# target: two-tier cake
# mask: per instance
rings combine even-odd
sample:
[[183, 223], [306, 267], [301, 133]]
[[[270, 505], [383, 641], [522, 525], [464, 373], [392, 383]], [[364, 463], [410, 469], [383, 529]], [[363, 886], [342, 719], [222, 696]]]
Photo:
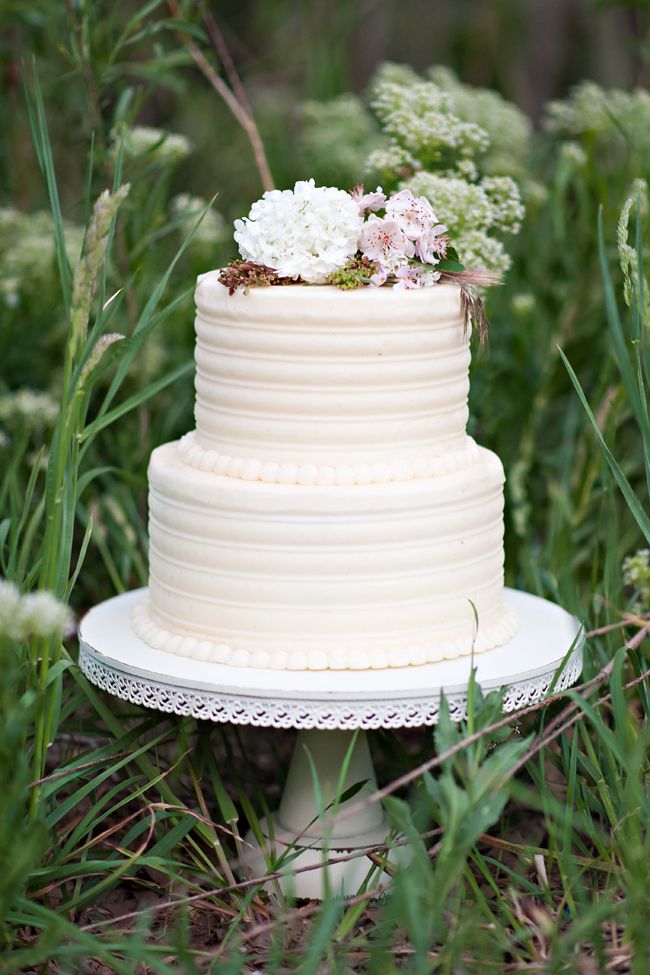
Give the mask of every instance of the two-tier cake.
[[135, 609], [133, 627], [142, 640], [164, 651], [215, 663], [261, 668], [322, 670], [403, 667], [486, 650], [509, 641], [518, 623], [503, 601], [503, 468], [497, 456], [478, 445], [466, 434], [470, 352], [458, 285], [450, 283], [410, 290], [367, 286], [347, 293], [327, 284], [255, 288], [231, 295], [214, 271], [200, 277], [196, 291], [196, 430], [153, 451], [150, 466], [150, 598]]

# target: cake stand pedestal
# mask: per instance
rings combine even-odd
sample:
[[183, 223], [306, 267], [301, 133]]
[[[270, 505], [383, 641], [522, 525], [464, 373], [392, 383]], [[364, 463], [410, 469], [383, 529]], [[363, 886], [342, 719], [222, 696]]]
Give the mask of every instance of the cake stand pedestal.
[[[441, 692], [445, 694], [453, 719], [462, 720], [467, 714], [467, 689], [473, 662], [469, 656], [413, 667], [357, 671], [281, 671], [234, 667], [184, 658], [151, 648], [134, 634], [129, 624], [132, 608], [148, 594], [145, 588], [118, 596], [93, 608], [81, 621], [79, 666], [91, 682], [122, 699], [160, 711], [220, 722], [300, 730], [279, 810], [263, 824], [265, 837], [261, 846], [253, 841], [246, 868], [253, 876], [264, 875], [280, 856], [286, 870], [280, 886], [299, 897], [322, 897], [325, 888], [352, 895], [366, 881], [380, 888], [391, 878], [364, 855], [345, 859], [345, 854], [383, 844], [389, 832], [378, 802], [348, 815], [349, 810], [377, 788], [365, 732], [369, 729], [431, 726], [437, 721]], [[520, 630], [507, 645], [476, 655], [477, 680], [484, 692], [505, 687], [504, 710], [509, 712], [541, 699], [552, 688], [559, 691], [576, 682], [582, 667], [582, 634], [577, 620], [553, 603], [523, 592], [505, 589], [505, 600], [519, 616]], [[340, 862], [323, 865], [329, 858]]]

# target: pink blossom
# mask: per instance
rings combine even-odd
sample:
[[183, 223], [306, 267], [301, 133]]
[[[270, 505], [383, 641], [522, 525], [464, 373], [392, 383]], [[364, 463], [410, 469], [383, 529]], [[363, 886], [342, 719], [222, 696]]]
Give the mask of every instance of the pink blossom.
[[399, 280], [392, 287], [398, 290], [416, 289], [433, 285], [440, 277], [440, 273], [424, 266], [409, 265], [398, 269], [395, 273], [395, 277]]
[[410, 240], [417, 240], [424, 235], [428, 234], [438, 220], [428, 200], [423, 196], [415, 198], [410, 190], [403, 190], [390, 197], [386, 205], [386, 216], [396, 221], [402, 230]]
[[441, 224], [432, 227], [430, 231], [419, 238], [415, 244], [415, 253], [418, 258], [425, 263], [432, 264], [437, 264], [439, 260], [445, 256], [448, 243], [448, 238], [444, 235], [447, 227]]
[[371, 260], [375, 260], [388, 270], [392, 270], [404, 264], [408, 258], [413, 257], [415, 250], [413, 242], [409, 239], [395, 220], [378, 217], [372, 214], [363, 225], [359, 238], [359, 248], [364, 256]]
[[406, 264], [395, 272], [395, 276], [398, 280], [393, 286], [394, 289], [400, 290], [415, 289], [420, 287], [416, 268]]
[[370, 277], [369, 281], [371, 285], [376, 286], [382, 286], [386, 281], [388, 277], [388, 270], [381, 265], [382, 264], [377, 264], [377, 269], [375, 273]]
[[376, 211], [384, 207], [386, 201], [386, 197], [379, 185], [374, 192], [364, 193], [364, 189], [363, 185], [359, 184], [349, 193], [358, 204], [360, 212], [362, 214], [367, 210]]

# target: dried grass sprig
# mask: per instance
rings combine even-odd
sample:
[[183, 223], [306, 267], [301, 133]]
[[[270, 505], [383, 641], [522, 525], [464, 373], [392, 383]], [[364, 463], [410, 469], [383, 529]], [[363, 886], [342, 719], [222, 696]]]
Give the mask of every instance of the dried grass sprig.
[[466, 334], [473, 328], [477, 334], [480, 348], [486, 348], [488, 340], [489, 323], [486, 312], [484, 300], [476, 289], [493, 286], [502, 282], [500, 273], [481, 268], [468, 268], [461, 271], [445, 271], [441, 273], [440, 281], [457, 283], [460, 287], [461, 313]]

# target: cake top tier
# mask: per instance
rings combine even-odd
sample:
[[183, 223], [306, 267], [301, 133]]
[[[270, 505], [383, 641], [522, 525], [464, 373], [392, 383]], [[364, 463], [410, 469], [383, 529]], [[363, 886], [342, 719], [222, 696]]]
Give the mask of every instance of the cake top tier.
[[280, 286], [255, 287], [229, 294], [228, 289], [218, 280], [221, 272], [217, 269], [198, 276], [195, 297], [197, 311], [202, 317], [237, 322], [258, 322], [266, 317], [275, 324], [285, 320], [291, 328], [312, 317], [322, 323], [324, 310], [328, 305], [331, 309], [332, 325], [345, 324], [364, 328], [373, 324], [375, 315], [380, 316], [391, 331], [410, 324], [426, 324], [429, 328], [449, 324], [450, 320], [461, 322], [460, 289], [456, 283], [438, 283], [431, 287], [411, 290], [400, 290], [393, 288], [362, 288], [346, 290], [328, 284], [314, 285], [292, 283]]
[[[461, 316], [459, 288], [451, 283], [414, 291], [367, 288], [348, 293], [329, 286], [300, 286], [256, 288], [232, 295], [219, 282], [218, 270], [200, 276], [196, 291], [196, 432], [185, 440], [186, 461], [207, 470], [231, 474], [238, 461], [267, 480], [292, 480], [300, 467], [332, 467], [338, 478], [340, 468], [363, 468], [362, 480], [404, 479], [417, 467], [419, 476], [431, 476], [430, 459], [466, 452], [473, 445], [466, 436], [469, 353], [468, 338]], [[369, 479], [365, 466], [376, 466]]]

